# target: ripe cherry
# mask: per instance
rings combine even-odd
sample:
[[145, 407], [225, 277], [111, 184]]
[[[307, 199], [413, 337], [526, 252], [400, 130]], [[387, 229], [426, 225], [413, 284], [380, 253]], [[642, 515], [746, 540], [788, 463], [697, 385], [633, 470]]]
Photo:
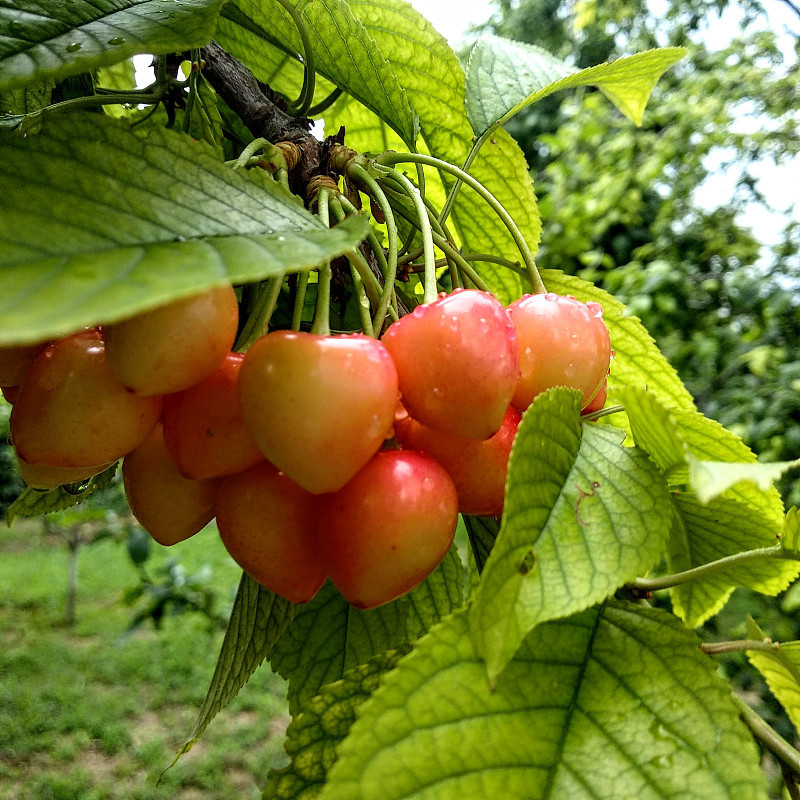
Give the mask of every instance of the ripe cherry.
[[398, 392], [397, 374], [391, 358], [380, 342], [362, 335], [324, 337], [309, 333], [277, 331], [259, 339], [246, 354], [239, 378], [240, 403], [246, 424], [266, 458], [302, 487], [314, 494], [337, 491], [363, 467], [391, 432]]
[[458, 500], [453, 482], [441, 465], [424, 453], [388, 450], [379, 452], [340, 492], [323, 497], [319, 521], [319, 542], [326, 554], [331, 579], [346, 599], [357, 608], [370, 608], [392, 601], [414, 588], [438, 565], [452, 543], [458, 516]]
[[260, 462], [264, 457], [245, 425], [239, 401], [238, 378], [245, 355], [237, 353], [229, 353], [217, 369], [207, 378], [184, 391], [168, 395], [164, 399], [163, 420], [165, 441], [172, 457], [182, 474], [196, 480], [234, 474]]
[[28, 486], [35, 489], [48, 490], [66, 484], [82, 482], [88, 479], [110, 467], [114, 462], [91, 467], [55, 467], [27, 462], [17, 455], [17, 463], [21, 477]]
[[192, 536], [203, 528], [214, 517], [214, 499], [218, 481], [212, 480], [197, 481], [188, 479], [181, 475], [169, 454], [164, 441], [162, 428], [159, 424], [143, 443], [124, 458], [122, 470], [125, 492], [132, 512], [144, 529], [159, 543], [166, 546], [171, 546]]
[[14, 404], [10, 421], [12, 441], [20, 457], [29, 463], [60, 467], [90, 467], [115, 461], [138, 446], [152, 430], [160, 416], [162, 403], [160, 397], [140, 398], [132, 395], [116, 380], [107, 362], [102, 336], [97, 330], [89, 330], [55, 341], [44, 350], [32, 365]]
[[245, 471], [221, 480], [216, 499], [217, 524], [222, 541], [232, 558], [257, 582], [294, 603], [305, 603], [312, 599], [326, 580], [327, 568], [316, 537], [317, 505], [318, 498], [304, 490], [270, 464], [265, 461]]
[[519, 356], [514, 329], [503, 306], [491, 294], [470, 290], [458, 290], [428, 305], [423, 305], [390, 326], [382, 338], [397, 367], [403, 401], [411, 416], [426, 426], [473, 439], [486, 439], [499, 429], [519, 378]]
[[105, 326], [105, 337], [109, 363], [119, 381], [130, 391], [140, 396], [152, 396], [180, 391], [197, 383], [213, 372], [231, 349], [236, 335], [238, 322], [238, 306], [234, 289], [228, 285], [168, 304], [115, 324]]
[[508, 460], [521, 416], [513, 406], [509, 406], [499, 431], [488, 439], [481, 441], [457, 436], [427, 427], [408, 416], [395, 421], [395, 437], [404, 449], [427, 452], [443, 466], [452, 479], [458, 494], [459, 512], [473, 515], [500, 516], [503, 511]]
[[0, 387], [5, 388], [19, 386], [23, 381], [30, 367], [38, 356], [47, 346], [50, 342], [42, 342], [31, 345], [0, 347]]
[[607, 398], [607, 381], [604, 381], [600, 389], [593, 399], [591, 400], [589, 404], [582, 409], [582, 414], [588, 414], [602, 409], [605, 405]]
[[602, 319], [602, 307], [595, 302], [583, 303], [573, 298], [548, 293], [524, 296], [509, 307], [508, 312], [516, 330], [519, 345], [521, 376], [512, 401], [517, 410], [524, 411], [538, 394], [553, 386], [565, 386], [580, 390], [583, 394], [582, 406], [587, 405], [596, 395], [608, 372], [611, 350], [608, 331]]

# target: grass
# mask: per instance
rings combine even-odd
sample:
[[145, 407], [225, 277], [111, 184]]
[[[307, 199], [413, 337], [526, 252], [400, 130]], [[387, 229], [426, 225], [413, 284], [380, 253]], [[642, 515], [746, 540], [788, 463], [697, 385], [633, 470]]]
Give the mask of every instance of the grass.
[[[265, 666], [258, 670], [236, 699], [214, 721], [195, 748], [167, 772], [159, 786], [156, 780], [190, 732], [212, 675], [223, 634], [196, 613], [166, 618], [160, 632], [148, 627], [124, 636], [133, 611], [120, 602], [125, 589], [137, 585], [138, 577], [121, 543], [109, 539], [80, 551], [77, 620], [72, 629], [63, 624], [69, 553], [59, 538], [45, 535], [39, 522], [22, 520], [9, 529], [0, 530], [0, 800], [206, 800], [259, 797], [269, 769], [287, 762], [281, 746], [287, 719], [284, 683]], [[231, 604], [240, 573], [223, 549], [212, 527], [172, 549], [158, 548], [147, 563], [152, 571], [169, 557], [178, 557], [188, 574], [210, 564], [213, 584], [224, 604]]]

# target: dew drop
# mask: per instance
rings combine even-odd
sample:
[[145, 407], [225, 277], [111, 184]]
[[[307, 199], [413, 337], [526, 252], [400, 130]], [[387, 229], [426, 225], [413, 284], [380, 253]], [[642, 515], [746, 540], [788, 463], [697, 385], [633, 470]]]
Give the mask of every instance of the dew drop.
[[121, 37], [118, 36], [113, 38], [107, 41], [109, 45], [117, 46], [123, 44], [125, 40]]
[[74, 42], [67, 45], [65, 49], [67, 52], [71, 53], [79, 51], [82, 47], [82, 44], [78, 42]]
[[552, 302], [557, 302], [559, 297], [558, 295], [554, 293], [549, 292], [544, 295], [545, 300]]
[[594, 316], [598, 318], [603, 318], [603, 308], [598, 302], [590, 301], [586, 303], [587, 308], [591, 311]]

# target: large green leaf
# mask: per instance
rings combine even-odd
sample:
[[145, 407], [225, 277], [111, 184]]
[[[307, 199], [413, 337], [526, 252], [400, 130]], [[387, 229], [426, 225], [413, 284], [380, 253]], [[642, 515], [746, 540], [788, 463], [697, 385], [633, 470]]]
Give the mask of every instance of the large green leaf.
[[253, 673], [270, 654], [294, 618], [298, 607], [257, 583], [247, 574], [243, 573], [213, 677], [193, 730], [189, 738], [177, 752], [173, 764], [182, 755], [190, 750], [219, 711], [235, 697]]
[[[673, 494], [674, 520], [667, 553], [667, 562], [670, 572], [681, 572], [744, 551], [776, 545], [779, 528], [766, 521], [760, 512], [736, 500], [717, 498], [704, 505], [691, 494]], [[697, 627], [719, 611], [727, 601], [734, 588], [744, 587], [773, 596], [784, 590], [800, 573], [800, 562], [770, 558], [733, 565], [704, 578], [676, 586], [671, 589], [673, 609], [689, 627]]]
[[715, 675], [715, 665], [698, 650], [698, 639], [670, 615], [661, 610], [611, 602], [602, 611], [592, 609], [572, 618], [543, 625], [532, 632], [492, 692], [485, 680], [484, 667], [470, 635], [467, 615], [459, 612], [433, 631], [390, 672], [359, 711], [357, 720], [341, 747], [320, 800], [457, 800], [599, 800], [766, 800], [766, 789], [757, 751], [740, 719], [728, 686]]
[[144, 140], [123, 123], [96, 115], [72, 115], [48, 121], [40, 134], [24, 138], [12, 133], [0, 134], [0, 338], [3, 343], [34, 341], [61, 335], [90, 324], [112, 322], [212, 286], [232, 282], [249, 282], [282, 273], [308, 269], [355, 246], [367, 232], [367, 220], [355, 218], [329, 230], [263, 173], [241, 174], [220, 163], [208, 146], [170, 130], [156, 129]]
[[[420, 121], [422, 139], [428, 152], [435, 157], [461, 165], [471, 149], [473, 134], [464, 105], [464, 73], [458, 58], [446, 41], [419, 12], [403, 0], [352, 0], [349, 5], [386, 57], [404, 87], [411, 104]], [[511, 215], [534, 253], [540, 237], [541, 225], [531, 179], [526, 161], [517, 143], [502, 129], [481, 149], [469, 172], [487, 187]], [[492, 254], [519, 261], [520, 255], [504, 224], [471, 189], [463, 187], [456, 201], [450, 223], [465, 252]], [[515, 299], [521, 294], [520, 277], [514, 272], [494, 264], [478, 262], [477, 269], [492, 289], [505, 303]], [[377, 135], [370, 149], [381, 150], [380, 129], [376, 128]], [[443, 184], [451, 186], [454, 179], [442, 173]], [[339, 123], [347, 124], [346, 114]]]
[[[386, 54], [372, 38], [344, 0], [292, 0], [306, 27], [314, 54], [316, 66], [320, 73], [379, 115], [402, 137], [407, 146], [412, 147], [418, 135], [418, 123], [406, 96], [403, 83], [393, 71]], [[295, 24], [280, 2], [273, 0], [235, 0], [232, 4], [240, 14], [226, 13], [226, 18], [221, 22], [218, 35], [223, 45], [227, 44], [226, 35], [232, 25], [246, 28], [251, 35], [260, 36], [289, 55], [302, 52], [302, 43]], [[232, 30], [232, 44], [241, 38], [241, 33]]]
[[182, 0], [178, 3], [159, 0], [94, 0], [90, 2], [64, 2], [60, 0], [16, 0], [0, 7], [0, 92], [47, 79], [59, 79], [120, 61], [139, 53], [163, 54], [204, 46], [211, 38], [223, 0]]
[[470, 613], [477, 651], [486, 659], [489, 678], [494, 680], [514, 654], [524, 638], [536, 625], [577, 612], [607, 597], [619, 586], [650, 569], [663, 553], [669, 532], [670, 510], [666, 483], [642, 450], [621, 446], [621, 432], [580, 421], [580, 393], [558, 387], [539, 395], [523, 417], [510, 457], [503, 525], [483, 571]]
[[395, 648], [427, 631], [429, 627], [461, 604], [463, 579], [461, 563], [452, 547], [442, 563], [422, 584], [409, 594], [391, 603], [366, 611], [353, 608], [329, 582], [313, 600], [300, 608], [295, 620], [277, 646], [271, 658], [272, 667], [289, 681], [288, 699], [291, 713], [295, 714], [327, 684], [341, 679], [346, 672], [377, 654]]
[[324, 786], [327, 769], [335, 762], [338, 746], [347, 735], [356, 717], [357, 710], [378, 686], [384, 674], [395, 667], [400, 658], [411, 649], [408, 645], [380, 654], [346, 672], [339, 681], [323, 686], [320, 693], [307, 702], [302, 711], [289, 725], [285, 749], [293, 761], [284, 768], [270, 771], [262, 800], [300, 800], [315, 797]]
[[590, 85], [600, 88], [623, 114], [637, 125], [641, 125], [644, 109], [655, 84], [665, 71], [686, 55], [687, 49], [675, 47], [651, 50], [578, 71], [541, 48], [499, 37], [486, 35], [480, 38], [471, 50], [466, 70], [466, 103], [467, 113], [477, 136], [482, 136], [496, 125], [502, 124], [524, 108], [559, 90]]
[[[765, 650], [751, 650], [746, 653], [750, 661], [764, 677], [770, 690], [783, 707], [796, 730], [800, 731], [800, 640], [790, 642], [781, 642], [779, 646]], [[747, 638], [757, 641], [766, 639], [764, 633], [752, 619], [747, 617]]]

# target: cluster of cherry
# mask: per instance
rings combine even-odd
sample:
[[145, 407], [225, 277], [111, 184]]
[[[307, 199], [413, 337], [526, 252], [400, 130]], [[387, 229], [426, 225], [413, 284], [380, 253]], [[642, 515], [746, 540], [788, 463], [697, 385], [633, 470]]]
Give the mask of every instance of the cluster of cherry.
[[501, 515], [508, 459], [521, 414], [537, 394], [554, 385], [567, 385], [582, 391], [585, 411], [602, 407], [611, 346], [599, 305], [550, 294], [526, 296], [506, 309], [490, 294], [461, 289], [413, 312], [390, 326], [380, 341], [361, 335], [325, 336], [277, 330], [256, 341], [246, 354], [231, 352], [239, 321], [235, 291], [225, 286], [100, 329], [88, 329], [50, 343], [0, 350], [0, 387], [12, 403], [11, 434], [23, 478], [33, 487], [45, 489], [90, 478], [123, 456], [123, 484], [133, 513], [155, 540], [169, 546], [192, 536], [216, 516], [221, 539], [232, 556], [254, 579], [296, 604], [311, 600], [328, 576], [352, 605], [367, 609], [397, 598], [421, 582], [441, 560], [451, 543], [459, 514]]

